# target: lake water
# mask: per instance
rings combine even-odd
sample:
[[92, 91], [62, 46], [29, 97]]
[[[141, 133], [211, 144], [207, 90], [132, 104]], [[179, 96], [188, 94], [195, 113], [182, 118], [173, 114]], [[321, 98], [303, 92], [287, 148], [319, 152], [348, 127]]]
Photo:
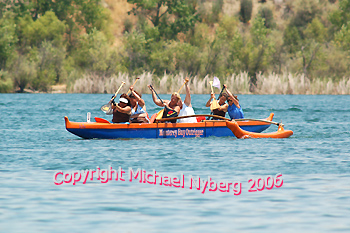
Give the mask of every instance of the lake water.
[[[282, 121], [287, 129], [294, 130], [294, 135], [287, 139], [253, 139], [239, 140], [233, 137], [180, 139], [85, 140], [66, 131], [63, 117], [68, 116], [71, 121], [86, 121], [87, 111], [94, 117], [111, 118], [99, 110], [100, 106], [108, 102], [111, 95], [103, 94], [0, 94], [0, 181], [0, 232], [350, 232], [350, 96], [314, 96], [240, 95], [239, 98], [246, 118], [266, 118], [271, 112], [275, 113], [274, 121]], [[111, 167], [117, 171], [119, 167], [125, 170], [125, 181], [113, 180], [103, 183], [95, 178], [83, 184], [82, 180], [75, 184], [65, 183], [55, 186], [54, 177], [57, 173], [57, 181], [63, 181], [63, 175], [76, 171], [106, 169]], [[191, 175], [194, 182], [210, 178], [217, 183], [231, 183], [241, 185], [240, 194], [231, 186], [230, 192], [210, 191], [208, 186], [202, 194], [204, 182], [199, 190], [190, 187]], [[152, 175], [154, 171], [165, 180], [163, 184], [140, 183], [135, 179], [129, 180], [129, 167], [135, 172], [140, 168]], [[197, 114], [207, 114], [211, 111], [204, 106], [210, 95], [192, 95], [192, 103]], [[169, 187], [165, 177], [184, 177], [183, 188]], [[151, 95], [143, 95], [150, 115], [160, 110], [151, 101]], [[260, 178], [259, 191], [248, 192], [254, 182]], [[262, 190], [262, 181], [270, 176], [268, 185]], [[266, 132], [276, 131], [277, 127], [272, 125]], [[270, 183], [278, 174], [282, 174], [276, 182]], [[166, 99], [170, 95], [160, 95]]]

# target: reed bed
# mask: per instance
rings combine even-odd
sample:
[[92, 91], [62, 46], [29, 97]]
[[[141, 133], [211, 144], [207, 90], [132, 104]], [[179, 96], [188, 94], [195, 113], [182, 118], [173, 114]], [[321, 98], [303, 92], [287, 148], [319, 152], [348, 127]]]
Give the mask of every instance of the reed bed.
[[[312, 95], [316, 94], [337, 95], [346, 95], [350, 94], [350, 78], [344, 77], [339, 81], [335, 81], [330, 79], [316, 79], [310, 80], [302, 74], [293, 75], [289, 73], [281, 74], [257, 74], [257, 84], [255, 89], [252, 93], [249, 88], [249, 76], [245, 71], [241, 73], [219, 78], [222, 84], [226, 83], [230, 91], [236, 94], [301, 94]], [[114, 93], [123, 81], [126, 82], [120, 93], [127, 92], [128, 88], [132, 85], [136, 78], [136, 76], [131, 76], [125, 73], [120, 73], [111, 77], [103, 77], [92, 74], [84, 76], [76, 81], [69, 91], [75, 93]], [[158, 93], [168, 94], [179, 90], [186, 76], [185, 74], [171, 75], [166, 74], [162, 77], [158, 77], [150, 73], [146, 72], [138, 76], [140, 78], [138, 82], [135, 86], [136, 90], [142, 93], [150, 93], [147, 86], [151, 83]], [[206, 94], [210, 93], [209, 81], [213, 80], [213, 76], [208, 75], [204, 77], [194, 76], [190, 77], [190, 83], [191, 93], [196, 94]], [[217, 94], [220, 90], [216, 89], [215, 91]], [[180, 93], [185, 93], [183, 89]]]

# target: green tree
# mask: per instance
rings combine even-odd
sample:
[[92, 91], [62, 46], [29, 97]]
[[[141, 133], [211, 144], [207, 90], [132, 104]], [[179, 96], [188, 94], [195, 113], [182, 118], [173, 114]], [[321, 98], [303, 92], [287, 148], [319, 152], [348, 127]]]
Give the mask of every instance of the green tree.
[[144, 70], [148, 70], [148, 63], [149, 51], [147, 47], [149, 42], [147, 41], [145, 37], [146, 37], [144, 33], [136, 31], [134, 31], [130, 33], [125, 33], [125, 52], [126, 54], [124, 58], [124, 63], [127, 68], [130, 72], [140, 73], [144, 71]]
[[240, 5], [240, 21], [244, 23], [248, 23], [251, 19], [252, 15], [253, 5], [252, 0], [241, 0]]
[[55, 47], [52, 43], [44, 40], [38, 49], [34, 48], [32, 52], [32, 59], [35, 61], [37, 73], [36, 77], [32, 80], [31, 85], [33, 89], [38, 90], [44, 91], [48, 91], [49, 87], [54, 84], [59, 82], [61, 78], [64, 79], [65, 73], [63, 66], [64, 60], [66, 55], [66, 51], [61, 47]]
[[250, 91], [253, 92], [256, 86], [257, 79], [256, 76], [258, 72], [262, 72], [266, 71], [272, 59], [272, 55], [274, 51], [274, 48], [271, 40], [268, 36], [270, 30], [266, 28], [264, 23], [264, 19], [258, 16], [258, 17], [254, 19], [250, 32], [250, 40], [247, 41], [243, 49], [243, 54], [242, 61], [244, 65], [244, 70], [248, 71], [250, 78]]
[[261, 16], [260, 17], [265, 19], [265, 24], [266, 28], [274, 28], [275, 26], [275, 24], [272, 10], [269, 7], [265, 6], [264, 6], [259, 9], [259, 13], [257, 13]]
[[128, 0], [128, 3], [134, 4], [135, 6], [129, 13], [129, 14], [133, 13], [135, 15], [142, 15], [152, 23], [153, 27], [157, 28], [160, 37], [155, 39], [160, 40], [160, 38], [169, 39], [176, 39], [176, 37], [180, 32], [184, 33], [194, 28], [195, 24], [199, 19], [198, 15], [196, 11], [196, 0]]
[[73, 53], [74, 60], [76, 65], [85, 70], [91, 72], [101, 75], [105, 75], [110, 76], [115, 72], [116, 62], [114, 54], [115, 50], [111, 49], [111, 45], [104, 34], [96, 29], [94, 29], [88, 34], [83, 34], [79, 40], [79, 45], [78, 43], [77, 48]]
[[343, 25], [341, 29], [335, 34], [335, 38], [334, 40], [337, 46], [347, 51], [350, 51], [350, 23], [345, 24], [347, 25]]
[[32, 0], [31, 15], [35, 21], [45, 14], [48, 10], [54, 12], [58, 19], [65, 22], [67, 26], [66, 29], [67, 34], [68, 46], [70, 51], [76, 44], [79, 38], [79, 34], [83, 31], [89, 33], [95, 28], [100, 31], [102, 31], [111, 39], [111, 34], [109, 30], [109, 25], [110, 19], [106, 9], [101, 5], [101, 0], [61, 0], [57, 1], [37, 0]]
[[15, 46], [18, 40], [16, 33], [16, 25], [14, 19], [14, 14], [11, 12], [6, 12], [2, 18], [0, 20], [0, 70], [5, 68], [6, 64], [6, 62], [10, 56], [11, 56], [15, 49]]
[[336, 10], [330, 14], [330, 18], [329, 16], [331, 22], [335, 28], [335, 31], [339, 31], [342, 27], [343, 25], [347, 25], [347, 24], [350, 20], [350, 0], [339, 0], [339, 9]]
[[28, 15], [23, 18], [19, 19], [19, 28], [21, 36], [22, 43], [24, 46], [26, 45], [38, 47], [43, 41], [50, 41], [57, 46], [62, 46], [63, 42], [63, 36], [65, 32], [65, 24], [57, 18], [54, 12], [47, 11], [46, 14], [41, 17], [35, 21]]

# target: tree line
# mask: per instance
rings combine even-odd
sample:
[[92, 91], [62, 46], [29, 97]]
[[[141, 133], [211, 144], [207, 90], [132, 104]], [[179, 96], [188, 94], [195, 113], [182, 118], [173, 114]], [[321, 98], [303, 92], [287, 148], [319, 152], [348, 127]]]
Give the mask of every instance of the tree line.
[[98, 75], [102, 79], [120, 73], [127, 73], [131, 75], [139, 75], [145, 72], [151, 72], [156, 75], [185, 73], [189, 75], [202, 77], [209, 75], [224, 77], [241, 72], [248, 72], [250, 79], [250, 90], [254, 91], [257, 80], [257, 74], [266, 73], [280, 74], [284, 73], [303, 74], [311, 80], [318, 79], [338, 80], [349, 76], [350, 52], [350, 0], [296, 0], [264, 1], [240, 0], [235, 12], [227, 12], [225, 2], [221, 0], [126, 0], [132, 7], [122, 25], [121, 46], [114, 46], [115, 37], [111, 29], [111, 10], [105, 7], [100, 0], [3, 0], [0, 4], [0, 92], [23, 92], [25, 88], [47, 92], [52, 84], [72, 84], [85, 74]]

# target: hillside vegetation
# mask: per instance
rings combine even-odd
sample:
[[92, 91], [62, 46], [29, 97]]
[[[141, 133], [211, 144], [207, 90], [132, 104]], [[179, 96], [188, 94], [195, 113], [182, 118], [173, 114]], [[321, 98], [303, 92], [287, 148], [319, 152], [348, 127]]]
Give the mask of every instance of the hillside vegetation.
[[88, 93], [113, 92], [122, 80], [130, 82], [137, 76], [146, 77], [147, 82], [152, 82], [164, 93], [174, 90], [174, 85], [180, 85], [184, 76], [192, 77], [195, 93], [207, 93], [207, 81], [215, 75], [223, 82], [230, 84], [237, 93], [281, 94], [350, 94], [350, 13], [350, 0], [170, 0], [62, 0], [58, 1], [40, 0], [1, 0], [0, 5], [0, 92], [21, 92], [28, 90], [46, 92], [51, 91], [52, 85], [67, 84], [68, 92], [84, 92]]

